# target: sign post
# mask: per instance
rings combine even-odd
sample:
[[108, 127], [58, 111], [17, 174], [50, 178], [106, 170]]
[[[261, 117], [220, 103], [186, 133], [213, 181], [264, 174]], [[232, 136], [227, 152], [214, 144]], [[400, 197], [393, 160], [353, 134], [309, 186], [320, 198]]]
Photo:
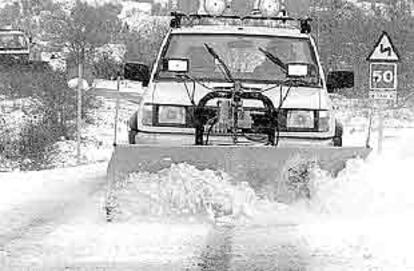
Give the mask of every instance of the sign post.
[[370, 77], [369, 75], [370, 85], [369, 98], [373, 100], [373, 104], [378, 108], [378, 116], [379, 120], [378, 129], [379, 130], [378, 137], [378, 153], [381, 154], [382, 150], [384, 123], [383, 109], [385, 108], [385, 104], [390, 103], [397, 103], [398, 71], [398, 63], [400, 59], [399, 55], [389, 35], [384, 31], [367, 59], [370, 64]]

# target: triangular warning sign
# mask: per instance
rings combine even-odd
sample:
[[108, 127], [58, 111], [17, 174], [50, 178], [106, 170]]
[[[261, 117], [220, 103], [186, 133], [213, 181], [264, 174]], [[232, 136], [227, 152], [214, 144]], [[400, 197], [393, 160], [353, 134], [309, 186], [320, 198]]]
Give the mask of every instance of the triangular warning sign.
[[370, 61], [381, 61], [396, 62], [400, 60], [400, 58], [396, 49], [391, 40], [390, 36], [385, 32], [384, 31], [381, 37], [377, 43], [374, 49], [370, 54], [367, 60]]

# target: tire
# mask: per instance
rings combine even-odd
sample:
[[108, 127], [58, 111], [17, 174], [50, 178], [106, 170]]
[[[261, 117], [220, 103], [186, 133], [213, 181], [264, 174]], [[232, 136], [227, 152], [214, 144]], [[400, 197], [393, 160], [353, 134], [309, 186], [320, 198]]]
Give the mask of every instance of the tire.
[[128, 140], [129, 144], [136, 144], [136, 142], [135, 138], [138, 133], [137, 120], [137, 116], [138, 112], [135, 112], [130, 118], [128, 122], [129, 129], [128, 130]]
[[338, 121], [336, 121], [335, 130], [335, 134], [333, 140], [333, 145], [336, 147], [342, 147], [343, 145], [342, 139], [343, 133], [343, 125]]
[[136, 144], [136, 142], [135, 138], [138, 133], [138, 131], [134, 130], [129, 130], [128, 133], [128, 138], [129, 144]]
[[137, 123], [138, 112], [136, 112], [130, 117], [129, 121], [129, 125], [128, 123], [130, 129], [132, 130], [136, 130], [137, 132], [138, 128]]

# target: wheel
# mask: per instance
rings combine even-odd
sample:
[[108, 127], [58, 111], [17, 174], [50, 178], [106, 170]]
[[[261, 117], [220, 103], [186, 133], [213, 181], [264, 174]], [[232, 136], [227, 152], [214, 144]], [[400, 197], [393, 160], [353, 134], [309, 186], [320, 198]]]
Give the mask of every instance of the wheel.
[[138, 133], [137, 120], [137, 116], [138, 112], [135, 112], [130, 118], [128, 122], [129, 129], [128, 130], [128, 138], [129, 144], [136, 144], [135, 137]]
[[342, 147], [342, 137], [334, 137], [333, 139], [333, 143], [335, 147]]
[[136, 144], [136, 142], [135, 138], [138, 133], [138, 131], [134, 130], [129, 130], [128, 133], [128, 138], [129, 144]]
[[130, 117], [129, 122], [128, 124], [130, 129], [133, 130], [138, 130], [137, 119], [138, 116], [138, 112], [136, 112]]
[[335, 130], [335, 134], [333, 139], [333, 143], [335, 147], [342, 147], [343, 145], [342, 139], [343, 133], [343, 128], [342, 124], [338, 121], [336, 121]]

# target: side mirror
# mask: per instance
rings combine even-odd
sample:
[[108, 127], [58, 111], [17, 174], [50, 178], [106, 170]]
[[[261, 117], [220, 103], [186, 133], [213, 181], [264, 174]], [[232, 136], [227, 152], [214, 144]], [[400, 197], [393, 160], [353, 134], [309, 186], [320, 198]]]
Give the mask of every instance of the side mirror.
[[164, 59], [163, 64], [163, 70], [165, 71], [177, 73], [187, 73], [189, 70], [189, 60], [184, 58], [182, 59]]
[[329, 72], [327, 78], [327, 83], [326, 81], [328, 93], [333, 93], [338, 89], [350, 88], [354, 87], [354, 72], [352, 71], [332, 71], [334, 72]]
[[149, 83], [150, 77], [150, 70], [148, 66], [144, 64], [140, 63], [135, 63], [131, 62], [133, 63], [125, 63], [124, 68], [124, 78], [128, 80], [136, 81], [140, 81], [144, 87], [147, 87]]
[[304, 77], [308, 76], [309, 72], [309, 66], [305, 64], [288, 64], [287, 67], [287, 73], [288, 77]]

